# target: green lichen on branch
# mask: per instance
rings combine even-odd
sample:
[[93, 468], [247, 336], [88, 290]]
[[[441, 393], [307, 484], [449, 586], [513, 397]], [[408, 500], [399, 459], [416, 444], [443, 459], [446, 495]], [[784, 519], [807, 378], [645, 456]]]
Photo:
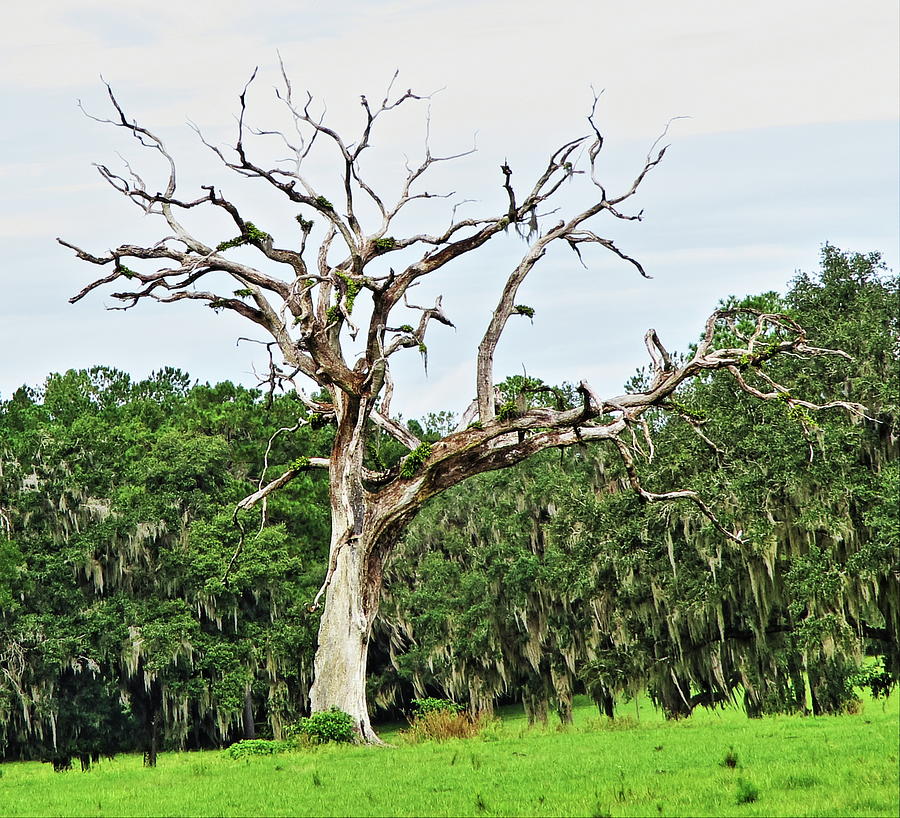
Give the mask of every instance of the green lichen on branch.
[[294, 471], [301, 471], [309, 468], [311, 464], [310, 457], [302, 456], [293, 460], [290, 464], [289, 468]]
[[819, 431], [821, 427], [811, 414], [807, 407], [793, 403], [789, 394], [779, 395], [779, 397], [786, 402], [788, 416], [806, 428], [813, 431]]
[[247, 244], [248, 242], [244, 236], [237, 236], [236, 238], [221, 242], [215, 248], [217, 252], [222, 252], [229, 249]]
[[271, 235], [264, 231], [259, 230], [252, 222], [245, 222], [246, 230], [245, 232], [248, 240], [254, 243], [261, 243], [271, 239]]
[[504, 422], [512, 420], [516, 418], [521, 414], [515, 401], [510, 400], [502, 404], [497, 410], [496, 416], [499, 421]]
[[411, 325], [407, 324], [399, 326], [398, 331], [408, 333], [413, 333], [414, 329]]
[[333, 211], [334, 208], [331, 202], [325, 197], [320, 195], [314, 201], [317, 206], [321, 208], [326, 210]]
[[432, 445], [426, 442], [421, 444], [414, 449], [404, 458], [400, 471], [400, 475], [405, 478], [412, 478], [418, 473], [432, 452]]
[[375, 239], [373, 243], [377, 252], [386, 252], [393, 249], [396, 245], [396, 241], [394, 237], [386, 237]]
[[348, 314], [352, 313], [356, 297], [362, 289], [363, 286], [361, 282], [354, 279], [347, 273], [340, 271], [336, 271], [336, 275], [346, 284], [346, 293], [344, 297], [344, 303]]
[[483, 430], [483, 425], [481, 421], [474, 421], [465, 428], [468, 430]]
[[249, 221], [245, 223], [245, 229], [243, 233], [236, 237], [218, 244], [215, 249], [218, 253], [232, 248], [252, 243], [258, 245], [271, 240], [271, 235], [257, 228], [253, 223]]
[[533, 319], [535, 312], [534, 308], [523, 304], [518, 304], [514, 306], [513, 311], [514, 314], [523, 315]]
[[705, 420], [701, 415], [690, 409], [684, 404], [670, 397], [666, 402], [667, 406], [682, 415], [697, 421], [704, 422]]

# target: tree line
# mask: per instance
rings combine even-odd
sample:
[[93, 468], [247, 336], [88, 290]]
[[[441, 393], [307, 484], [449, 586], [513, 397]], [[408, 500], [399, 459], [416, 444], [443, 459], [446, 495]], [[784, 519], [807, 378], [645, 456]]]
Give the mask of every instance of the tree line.
[[[645, 689], [671, 718], [740, 698], [750, 716], [779, 712], [836, 712], [853, 706], [855, 684], [883, 693], [900, 676], [897, 495], [898, 279], [885, 273], [877, 254], [859, 255], [825, 246], [820, 273], [799, 275], [785, 295], [770, 293], [724, 304], [789, 315], [809, 330], [812, 343], [849, 352], [854, 360], [777, 358], [767, 369], [772, 379], [824, 402], [833, 394], [867, 406], [865, 419], [806, 411], [790, 399], [759, 401], [719, 371], [682, 385], [665, 407], [648, 413], [646, 439], [636, 430], [633, 445], [643, 487], [683, 485], [716, 507], [715, 521], [690, 502], [647, 503], [630, 488], [629, 464], [589, 445], [542, 452], [509, 470], [479, 475], [431, 500], [385, 564], [382, 606], [374, 624], [367, 676], [369, 703], [381, 713], [397, 713], [414, 697], [439, 694], [477, 711], [521, 700], [531, 721], [569, 720], [574, 692], [587, 692], [610, 717], [615, 699]], [[40, 758], [58, 765], [120, 751], [217, 746], [240, 737], [280, 732], [308, 710], [319, 612], [309, 609], [327, 571], [330, 529], [328, 480], [318, 471], [297, 468], [296, 451], [325, 458], [333, 448], [335, 427], [294, 394], [270, 395], [231, 384], [193, 385], [185, 373], [164, 368], [141, 382], [104, 367], [50, 376], [41, 390], [22, 388], [0, 405], [0, 750], [2, 758]], [[502, 405], [571, 407], [580, 399], [576, 389], [515, 375], [498, 386]], [[390, 435], [369, 435], [364, 466], [374, 472], [397, 468], [410, 453]], [[439, 412], [409, 426], [424, 444], [446, 436], [456, 418]], [[240, 500], [293, 468], [297, 476], [254, 509], [235, 511]], [[650, 373], [638, 372], [627, 389], [645, 390]], [[723, 536], [722, 529], [742, 532], [739, 544]]]

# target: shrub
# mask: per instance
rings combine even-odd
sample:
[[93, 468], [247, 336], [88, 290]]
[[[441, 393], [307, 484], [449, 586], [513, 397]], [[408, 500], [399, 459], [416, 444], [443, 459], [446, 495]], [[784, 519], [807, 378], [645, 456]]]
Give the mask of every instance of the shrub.
[[350, 715], [333, 706], [330, 710], [313, 713], [310, 717], [301, 719], [290, 732], [305, 737], [311, 742], [319, 744], [331, 742], [342, 743], [353, 742], [357, 736], [354, 720]]
[[285, 752], [290, 749], [290, 745], [285, 742], [261, 739], [249, 739], [237, 742], [226, 749], [225, 754], [230, 758], [235, 760], [252, 756], [261, 756], [272, 755]]
[[412, 700], [412, 710], [414, 718], [418, 718], [432, 712], [445, 711], [455, 713], [460, 713], [463, 709], [461, 705], [446, 699], [429, 697], [425, 698]]
[[446, 706], [426, 708], [419, 713], [414, 713], [410, 720], [410, 728], [403, 734], [414, 743], [428, 740], [441, 741], [454, 738], [472, 738], [478, 735], [496, 720], [483, 714], [473, 717], [461, 711], [460, 707], [451, 702], [443, 702], [439, 700], [419, 700], [424, 701], [441, 702]]
[[632, 716], [627, 715], [614, 718], [606, 718], [608, 717], [588, 719], [583, 728], [588, 731], [600, 730], [603, 731], [625, 731], [634, 730], [640, 728], [640, 723]]

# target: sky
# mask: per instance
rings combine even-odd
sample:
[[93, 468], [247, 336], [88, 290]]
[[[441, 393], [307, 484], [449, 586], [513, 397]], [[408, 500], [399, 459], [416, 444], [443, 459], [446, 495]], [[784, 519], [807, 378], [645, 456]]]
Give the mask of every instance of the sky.
[[[480, 214], [504, 207], [499, 166], [506, 160], [523, 187], [559, 144], [585, 133], [593, 89], [599, 92], [598, 121], [607, 139], [598, 169], [610, 190], [625, 189], [667, 122], [669, 151], [633, 200], [644, 221], [595, 220], [594, 228], [644, 264], [650, 280], [599, 247], [585, 252], [586, 270], [570, 252], [552, 252], [536, 267], [517, 300], [535, 307], [534, 320], [511, 323], [498, 350], [495, 374], [530, 374], [551, 383], [588, 381], [602, 394], [615, 394], [646, 358], [642, 335], [653, 326], [669, 349], [685, 349], [722, 297], [785, 289], [798, 270], [815, 272], [823, 242], [851, 251], [880, 251], [892, 270], [900, 263], [898, 5], [894, 0], [715, 2], [491, 2], [319, 2], [195, 0], [166, 4], [141, 0], [40, 0], [4, 8], [0, 89], [7, 123], [0, 134], [0, 400], [24, 383], [38, 388], [49, 373], [102, 364], [142, 377], [166, 365], [181, 368], [203, 383], [228, 379], [252, 385], [265, 363], [257, 345], [236, 342], [242, 336], [262, 338], [244, 319], [194, 304], [143, 304], [123, 313], [104, 290], [72, 305], [67, 301], [98, 272], [55, 242], [58, 236], [99, 254], [122, 243], [152, 242], [167, 234], [102, 181], [92, 163], [120, 169], [124, 158], [157, 190], [166, 180], [160, 163], [121, 131], [89, 120], [76, 103], [100, 118], [110, 116], [101, 74], [133, 118], [162, 137], [179, 165], [179, 190], [186, 199], [215, 183], [283, 245], [291, 241], [295, 208], [262, 186], [227, 172], [196, 138], [191, 121], [215, 144], [234, 140], [238, 95], [256, 65], [260, 72], [249, 93], [251, 124], [265, 130], [284, 122], [274, 94], [280, 53], [297, 94], [309, 90], [335, 127], [352, 134], [360, 125], [359, 94], [378, 100], [397, 69], [397, 88], [430, 94], [430, 148], [435, 155], [478, 149], [459, 161], [438, 166], [427, 188], [456, 195], [424, 204], [407, 222], [416, 233], [446, 224], [453, 201]], [[438, 409], [462, 410], [474, 394], [474, 353], [508, 273], [526, 248], [513, 234], [449, 268], [409, 294], [413, 303], [430, 303], [438, 293], [456, 330], [433, 324], [428, 333], [428, 373], [415, 349], [395, 364], [395, 410], [413, 418]], [[422, 156], [427, 105], [423, 103], [384, 119], [364, 168], [381, 189], [395, 192], [405, 159]], [[310, 159], [309, 174], [325, 190], [334, 185], [338, 166], [324, 153]], [[194, 225], [210, 244], [231, 236], [226, 222], [200, 216]], [[259, 140], [260, 155], [274, 155], [271, 141]], [[579, 203], [574, 185], [562, 206]]]

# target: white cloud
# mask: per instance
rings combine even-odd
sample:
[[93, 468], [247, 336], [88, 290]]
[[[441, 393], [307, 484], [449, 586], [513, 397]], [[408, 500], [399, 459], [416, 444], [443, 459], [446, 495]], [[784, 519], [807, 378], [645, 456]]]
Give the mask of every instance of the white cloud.
[[[326, 100], [334, 123], [359, 123], [358, 93], [376, 98], [397, 66], [403, 71], [397, 85], [425, 91], [447, 86], [433, 101], [432, 143], [435, 153], [465, 149], [477, 128], [479, 153], [464, 163], [440, 169], [427, 187], [480, 199], [470, 210], [480, 213], [498, 200], [497, 165], [507, 156], [522, 181], [561, 142], [582, 131], [591, 82], [604, 89], [599, 118], [609, 137], [602, 172], [624, 181], [670, 115], [691, 114], [672, 126], [673, 149], [641, 195], [650, 219], [640, 226], [608, 226], [655, 274], [654, 282], [637, 281], [631, 270], [592, 255], [590, 276], [576, 269], [569, 288], [553, 287], [554, 275], [569, 275], [570, 258], [537, 269], [528, 294], [540, 311], [534, 326], [518, 325], [502, 348], [498, 371], [529, 371], [552, 380], [605, 377], [613, 391], [643, 358], [642, 333], [654, 324], [672, 347], [685, 341], [716, 299], [728, 294], [782, 286], [796, 266], [814, 267], [818, 246], [823, 240], [896, 254], [896, 139], [857, 123], [897, 120], [898, 4], [868, 0], [853, 3], [763, 0], [755, 3], [574, 1], [556, 6], [543, 0], [323, 3], [269, 0], [263, 6], [232, 0], [162, 4], [148, 0], [60, 0], [5, 7], [0, 39], [5, 69], [0, 81], [11, 123], [5, 132], [0, 231], [7, 250], [0, 280], [6, 303], [0, 334], [0, 392], [52, 369], [101, 361], [139, 369], [174, 361], [202, 377], [242, 376], [253, 355], [231, 349], [234, 336], [207, 310], [152, 308], [113, 317], [102, 311], [103, 295], [85, 309], [65, 307], [65, 299], [93, 273], [54, 245], [60, 234], [97, 252], [123, 241], [159, 238], [156, 228], [99, 183], [89, 161], [115, 162], [118, 149], [136, 161], [152, 187], [160, 178], [154, 159], [117, 131], [85, 120], [73, 105], [78, 96], [98, 114], [105, 108], [100, 72], [112, 82], [130, 114], [162, 134], [182, 163], [183, 188], [193, 195], [199, 182], [229, 180], [183, 123], [192, 117], [213, 140], [232, 137], [237, 94], [256, 63], [262, 68], [251, 96], [253, 122], [267, 127], [275, 117], [271, 87], [277, 80], [275, 48], [283, 53], [298, 92], [307, 88]], [[415, 292], [421, 302], [443, 290], [460, 332], [435, 334], [426, 381], [416, 353], [398, 371], [398, 407], [409, 414], [468, 400], [472, 377], [466, 359], [490, 310], [508, 258], [490, 256]], [[394, 187], [401, 147], [414, 157], [423, 144], [422, 108], [386, 121], [365, 171]], [[261, 187], [232, 179], [226, 185], [276, 235], [289, 235], [291, 215]], [[554, 342], [567, 320], [582, 328], [561, 347]], [[335, 179], [333, 168], [322, 161], [310, 167], [316, 178]], [[201, 224], [214, 237], [222, 224], [209, 219]], [[165, 344], [154, 342], [159, 325], [167, 327]], [[607, 286], [602, 300], [594, 290], [599, 280]], [[115, 325], [115, 344], [103, 340]]]

